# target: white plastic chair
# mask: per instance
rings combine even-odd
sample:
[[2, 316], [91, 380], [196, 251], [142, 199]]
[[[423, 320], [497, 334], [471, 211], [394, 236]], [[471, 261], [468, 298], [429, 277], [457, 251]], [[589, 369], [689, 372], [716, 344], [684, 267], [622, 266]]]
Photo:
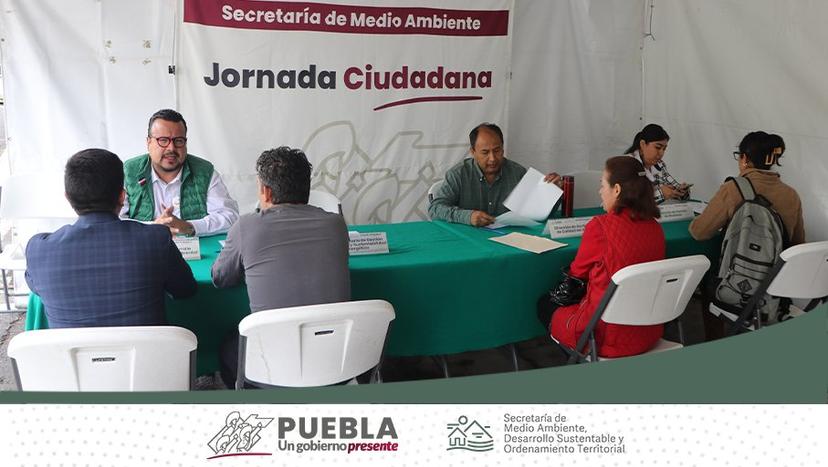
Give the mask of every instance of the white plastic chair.
[[[13, 222], [13, 241], [8, 245], [4, 245], [0, 254], [0, 267], [7, 310], [11, 311], [10, 295], [6, 277], [6, 271], [24, 271], [26, 267], [24, 252], [26, 243], [35, 233], [54, 230], [63, 225], [74, 222], [78, 217], [65, 197], [63, 173], [29, 173], [9, 176], [3, 183], [0, 199], [0, 219]], [[19, 291], [23, 284], [16, 284]]]
[[314, 206], [318, 207], [328, 212], [338, 214], [342, 214], [341, 202], [335, 195], [319, 190], [310, 190], [308, 204]]
[[439, 189], [442, 185], [444, 180], [440, 179], [432, 184], [429, 188], [427, 194], [429, 203], [433, 202], [434, 197]]
[[584, 208], [591, 208], [601, 206], [601, 199], [599, 193], [603, 171], [587, 170], [588, 171], [574, 172], [566, 175], [574, 176], [575, 185], [573, 199], [573, 208], [577, 209]]
[[174, 326], [137, 326], [133, 327], [99, 327], [50, 329], [27, 331], [17, 335], [9, 343], [8, 354], [12, 361], [18, 389], [29, 391], [178, 391], [191, 389], [194, 379], [197, 338], [190, 330]]
[[812, 304], [828, 297], [828, 241], [821, 241], [802, 244], [790, 247], [782, 252], [762, 284], [757, 288], [756, 292], [746, 304], [740, 315], [725, 310], [711, 303], [708, 309], [713, 315], [723, 317], [732, 323], [729, 332], [731, 334], [747, 330], [759, 329], [762, 325], [757, 306], [759, 300], [765, 293], [778, 297], [812, 300]]
[[[641, 326], [667, 323], [676, 319], [683, 313], [695, 289], [710, 266], [710, 262], [703, 254], [644, 263], [628, 266], [613, 274], [611, 281], [583, 334], [579, 338], [574, 349], [562, 346], [570, 356], [569, 363], [610, 359], [598, 358], [594, 330], [600, 318], [607, 323]], [[681, 348], [683, 344], [660, 339], [656, 346], [645, 353], [652, 353]], [[579, 353], [589, 342], [589, 355]]]
[[241, 389], [245, 383], [260, 387], [300, 387], [332, 385], [348, 381], [374, 367], [377, 375], [390, 323], [396, 317], [392, 305], [384, 300], [366, 300], [285, 308], [256, 312], [244, 318], [239, 324], [240, 341], [236, 389]]

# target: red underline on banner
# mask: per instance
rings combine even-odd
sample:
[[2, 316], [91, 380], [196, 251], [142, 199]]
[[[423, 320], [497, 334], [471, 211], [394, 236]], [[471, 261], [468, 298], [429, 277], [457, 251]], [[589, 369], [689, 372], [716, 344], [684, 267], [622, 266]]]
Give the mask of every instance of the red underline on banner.
[[226, 457], [241, 456], [270, 456], [273, 454], [271, 453], [229, 453], [227, 454], [221, 454], [206, 458], [209, 459], [207, 460]]
[[422, 97], [406, 99], [392, 102], [376, 107], [372, 110], [377, 111], [392, 107], [417, 103], [424, 102], [451, 101], [459, 101], [482, 100], [482, 96], [433, 96], [429, 97]]

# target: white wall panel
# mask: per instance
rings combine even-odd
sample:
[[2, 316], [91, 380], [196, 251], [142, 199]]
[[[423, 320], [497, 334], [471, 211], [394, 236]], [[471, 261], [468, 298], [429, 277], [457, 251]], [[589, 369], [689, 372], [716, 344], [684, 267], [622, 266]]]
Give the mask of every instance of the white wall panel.
[[828, 2], [796, 0], [655, 0], [652, 29], [655, 40], [644, 41], [644, 120], [664, 125], [671, 137], [666, 159], [674, 177], [694, 184], [693, 197], [709, 199], [727, 176], [736, 175], [739, 169], [731, 154], [746, 133], [761, 130], [781, 135], [786, 140], [787, 150], [779, 168], [783, 180], [798, 190], [803, 203], [807, 240], [828, 240], [828, 156], [828, 88], [825, 77], [828, 72], [828, 31], [823, 24], [828, 15]]

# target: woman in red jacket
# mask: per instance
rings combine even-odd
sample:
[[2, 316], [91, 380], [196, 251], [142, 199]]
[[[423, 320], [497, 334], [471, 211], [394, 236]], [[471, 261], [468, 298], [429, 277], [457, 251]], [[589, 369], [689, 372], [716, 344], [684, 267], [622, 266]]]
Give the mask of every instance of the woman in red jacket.
[[[587, 291], [580, 303], [560, 308], [553, 314], [550, 329], [552, 336], [561, 343], [574, 348], [578, 339], [587, 326], [615, 272], [629, 265], [664, 259], [665, 255], [665, 240], [662, 228], [656, 220], [661, 214], [654, 201], [653, 189], [640, 162], [633, 158], [622, 156], [607, 159], [599, 191], [606, 214], [596, 216], [587, 224], [575, 259], [570, 266], [570, 274], [587, 282]], [[598, 355], [604, 357], [620, 357], [644, 353], [655, 345], [662, 335], [663, 325], [639, 326], [608, 324], [599, 320], [595, 331]]]

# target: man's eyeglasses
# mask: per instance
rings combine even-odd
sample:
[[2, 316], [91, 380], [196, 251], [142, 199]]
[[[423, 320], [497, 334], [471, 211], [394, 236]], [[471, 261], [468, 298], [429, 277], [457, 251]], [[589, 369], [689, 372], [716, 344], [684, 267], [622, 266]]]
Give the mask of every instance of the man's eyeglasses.
[[733, 155], [734, 160], [740, 160], [741, 154], [739, 151], [735, 151], [732, 153]]
[[150, 137], [155, 140], [158, 145], [165, 148], [169, 146], [172, 141], [174, 147], [179, 148], [184, 147], [187, 142], [187, 137], [177, 137], [173, 138], [167, 137]]

